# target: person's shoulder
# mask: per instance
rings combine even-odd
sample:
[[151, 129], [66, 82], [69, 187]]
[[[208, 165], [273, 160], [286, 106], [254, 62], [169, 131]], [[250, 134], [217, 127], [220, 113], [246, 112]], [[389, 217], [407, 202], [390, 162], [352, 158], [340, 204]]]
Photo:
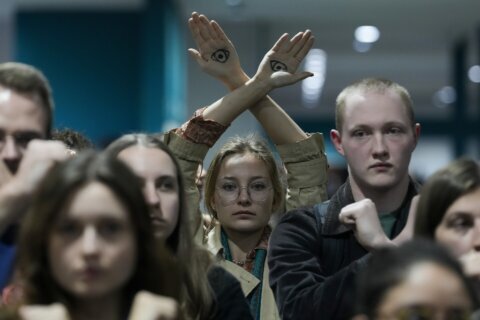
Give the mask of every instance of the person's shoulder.
[[294, 221], [310, 220], [315, 217], [314, 216], [315, 209], [314, 206], [304, 206], [287, 211], [280, 219], [278, 224], [287, 223]]

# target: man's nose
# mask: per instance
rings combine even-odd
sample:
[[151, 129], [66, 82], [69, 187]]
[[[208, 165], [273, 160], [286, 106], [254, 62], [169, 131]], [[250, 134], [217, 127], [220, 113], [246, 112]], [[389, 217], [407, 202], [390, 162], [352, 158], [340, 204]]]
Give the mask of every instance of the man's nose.
[[373, 139], [373, 154], [379, 156], [384, 156], [384, 155], [388, 154], [388, 149], [385, 141], [385, 137], [381, 134], [374, 134]]
[[3, 146], [1, 149], [1, 155], [2, 159], [9, 160], [16, 160], [20, 158], [21, 157], [21, 153], [20, 148], [13, 137], [8, 135], [7, 135], [4, 142]]

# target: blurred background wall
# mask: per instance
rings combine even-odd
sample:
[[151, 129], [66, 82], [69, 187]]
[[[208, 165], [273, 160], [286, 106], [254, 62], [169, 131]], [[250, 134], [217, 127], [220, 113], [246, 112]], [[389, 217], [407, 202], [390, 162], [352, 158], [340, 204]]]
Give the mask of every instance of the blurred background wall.
[[[254, 74], [259, 61], [280, 35], [285, 32], [292, 34], [310, 28], [316, 36], [315, 50], [309, 58], [307, 69], [316, 72], [315, 80], [276, 90], [271, 96], [307, 131], [324, 132], [329, 161], [333, 169], [345, 165], [329, 142], [329, 130], [334, 127], [333, 113], [335, 97], [342, 88], [354, 81], [367, 76], [387, 77], [407, 87], [414, 101], [417, 119], [422, 125], [422, 135], [411, 165], [411, 172], [422, 179], [454, 158], [465, 155], [478, 159], [480, 155], [480, 14], [480, 1], [464, 0], [411, 0], [395, 1], [373, 0], [356, 1], [342, 0], [40, 0], [0, 0], [0, 61], [14, 60], [32, 64], [43, 70], [52, 83], [56, 103], [55, 122], [56, 127], [70, 127], [86, 134], [100, 147], [120, 134], [135, 131], [157, 132], [177, 126], [188, 118], [195, 109], [208, 104], [227, 93], [224, 87], [201, 72], [185, 51], [193, 45], [186, 23], [191, 11], [198, 11], [219, 22], [235, 44], [247, 74]], [[221, 142], [231, 135], [260, 130], [254, 118], [246, 113], [230, 127]], [[355, 32], [358, 26], [373, 26], [365, 41], [355, 40]]]

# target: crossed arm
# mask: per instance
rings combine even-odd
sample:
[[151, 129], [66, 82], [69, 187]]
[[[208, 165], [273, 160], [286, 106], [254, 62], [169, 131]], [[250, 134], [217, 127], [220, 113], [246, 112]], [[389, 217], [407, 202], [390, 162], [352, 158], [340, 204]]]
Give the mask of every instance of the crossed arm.
[[[204, 112], [204, 117], [227, 125], [248, 108], [259, 121], [276, 145], [297, 142], [308, 138], [305, 133], [274, 100], [267, 95], [272, 89], [293, 84], [313, 74], [306, 72], [297, 73], [298, 67], [312, 46], [315, 39], [310, 31], [300, 32], [290, 39], [287, 33], [282, 35], [276, 43], [264, 57], [255, 75], [250, 79], [241, 66], [239, 58], [235, 48], [222, 29], [215, 21], [211, 21], [203, 15], [193, 13], [189, 21], [189, 27], [198, 49], [189, 49], [190, 54], [205, 72], [218, 79], [232, 92], [226, 97], [209, 106]], [[232, 99], [237, 99], [240, 103], [236, 105], [231, 105]]]

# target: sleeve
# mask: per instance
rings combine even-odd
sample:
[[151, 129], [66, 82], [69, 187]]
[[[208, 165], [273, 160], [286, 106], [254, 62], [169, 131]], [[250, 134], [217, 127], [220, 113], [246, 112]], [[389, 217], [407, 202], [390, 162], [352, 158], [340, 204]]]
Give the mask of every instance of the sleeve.
[[216, 303], [216, 308], [215, 319], [230, 320], [246, 320], [253, 319], [250, 309], [239, 282], [232, 274], [218, 266], [212, 266], [208, 273], [208, 277], [210, 285], [214, 292]]
[[[195, 143], [191, 141], [184, 139], [174, 132], [171, 131], [164, 135], [164, 141], [177, 158], [183, 177], [187, 208], [187, 215], [190, 221], [190, 225], [194, 226], [193, 234], [198, 234], [198, 230], [202, 230], [201, 225], [201, 215], [199, 210], [200, 198], [200, 194], [195, 181], [198, 167], [203, 161], [209, 149], [208, 145]], [[201, 244], [201, 235], [198, 235], [198, 239]]]
[[301, 207], [313, 205], [327, 200], [327, 171], [328, 167], [323, 138], [323, 135], [319, 133], [314, 133], [306, 139], [299, 142], [276, 146], [287, 172], [287, 182], [288, 186], [287, 190], [286, 211]]
[[270, 241], [268, 260], [270, 271], [270, 285], [273, 291], [282, 320], [297, 319], [343, 319], [344, 313], [352, 313], [352, 296], [355, 283], [355, 277], [358, 271], [364, 268], [369, 258], [367, 255], [330, 275], [324, 271], [324, 260], [322, 256], [322, 241], [314, 215], [309, 209], [299, 209], [291, 212], [284, 216], [272, 234]]

